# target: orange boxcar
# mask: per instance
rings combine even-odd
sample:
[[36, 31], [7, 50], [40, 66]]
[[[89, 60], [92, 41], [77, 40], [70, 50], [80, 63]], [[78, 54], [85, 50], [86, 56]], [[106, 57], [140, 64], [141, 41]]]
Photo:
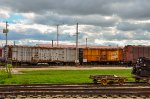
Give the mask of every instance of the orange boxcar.
[[86, 62], [99, 62], [100, 60], [100, 50], [98, 49], [91, 49], [87, 48], [83, 50], [83, 59], [86, 60], [88, 61]]
[[117, 61], [118, 62], [123, 60], [123, 50], [121, 49], [109, 49], [107, 52], [107, 61], [111, 61], [112, 62]]
[[100, 49], [100, 54], [101, 52], [100, 56], [100, 60], [101, 62], [106, 61], [107, 61], [107, 49]]
[[97, 49], [95, 48], [87, 48], [83, 50], [83, 59], [87, 61], [85, 62], [119, 62], [123, 61], [123, 49], [118, 47], [119, 48], [104, 48], [106, 49], [102, 48]]

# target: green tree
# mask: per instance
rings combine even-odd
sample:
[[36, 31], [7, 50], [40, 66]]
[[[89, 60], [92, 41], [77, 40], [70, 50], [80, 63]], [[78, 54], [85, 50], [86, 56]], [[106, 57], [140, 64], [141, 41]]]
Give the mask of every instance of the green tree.
[[7, 63], [5, 64], [7, 75], [8, 73], [8, 77], [12, 77], [12, 64], [11, 63]]

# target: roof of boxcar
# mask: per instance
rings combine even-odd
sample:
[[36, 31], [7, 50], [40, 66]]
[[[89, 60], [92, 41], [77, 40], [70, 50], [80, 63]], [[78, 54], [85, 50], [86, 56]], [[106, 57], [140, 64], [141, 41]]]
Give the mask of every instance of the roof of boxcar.
[[[99, 46], [87, 45], [89, 46], [83, 45], [78, 45], [78, 48], [124, 48], [121, 46]], [[53, 46], [50, 44], [37, 44], [37, 46], [42, 47], [52, 48], [53, 47], [57, 48], [57, 45], [53, 45]], [[58, 48], [76, 48], [76, 45], [59, 45]]]
[[[28, 48], [26, 47], [31, 48], [39, 48], [40, 47], [41, 48], [59, 48], [57, 49], [62, 48], [76, 48], [76, 45], [59, 45], [58, 47], [55, 45], [52, 47], [52, 45], [50, 44], [37, 44], [36, 46], [32, 46], [22, 45], [7, 45], [10, 47], [15, 47], [13, 46], [20, 47], [24, 47]], [[109, 49], [111, 48], [112, 49], [118, 48], [122, 49], [124, 47], [118, 46], [87, 46], [87, 47], [84, 45], [79, 45], [78, 48], [82, 48], [95, 49], [101, 49], [99, 48], [104, 49], [110, 48]]]

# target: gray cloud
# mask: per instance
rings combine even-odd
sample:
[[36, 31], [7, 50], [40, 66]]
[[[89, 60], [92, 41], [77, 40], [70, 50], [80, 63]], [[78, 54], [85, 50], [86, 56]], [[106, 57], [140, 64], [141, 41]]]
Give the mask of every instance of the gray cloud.
[[118, 43], [120, 39], [120, 41], [123, 40], [150, 40], [150, 34], [148, 33], [143, 32], [141, 31], [131, 32], [127, 33], [127, 32], [120, 31], [118, 32], [114, 34], [113, 34], [110, 32], [101, 32], [103, 33], [96, 38], [100, 37], [99, 38], [99, 39], [104, 40], [109, 40], [107, 41], [112, 40], [118, 40]]
[[150, 5], [150, 1], [148, 0], [93, 0], [62, 0], [38, 0], [34, 1], [28, 0], [1, 0], [1, 7], [9, 7], [13, 10], [11, 11], [23, 12], [27, 13], [29, 12], [33, 12], [39, 14], [47, 12], [69, 15], [85, 15], [100, 14], [106, 16], [111, 16], [115, 14], [123, 18], [142, 19], [146, 19], [150, 18], [150, 12], [149, 14]]
[[[34, 0], [36, 1], [30, 0], [0, 0], [1, 4], [0, 5], [0, 10], [2, 9], [6, 9], [10, 11], [10, 15], [16, 13], [21, 15], [22, 13], [26, 13], [27, 16], [30, 12], [34, 14], [32, 18], [28, 17], [24, 18], [25, 23], [24, 24], [28, 23], [33, 24], [54, 25], [59, 24], [75, 25], [77, 22], [81, 25], [84, 25], [85, 27], [80, 29], [81, 31], [81, 36], [79, 37], [80, 41], [84, 41], [86, 37], [90, 38], [89, 40], [91, 44], [95, 43], [95, 39], [105, 40], [109, 41], [112, 40], [119, 41], [117, 42], [124, 40], [150, 40], [150, 23], [148, 23], [149, 18], [150, 20], [150, 15], [149, 11], [150, 7], [150, 1], [148, 0]], [[44, 34], [37, 30], [32, 27], [30, 29], [26, 29], [26, 30], [20, 33], [14, 30], [13, 30], [9, 33], [8, 38], [10, 40], [22, 40], [26, 39], [39, 40], [48, 40], [46, 41], [55, 40], [56, 38], [56, 33], [53, 32], [49, 33], [49, 32]], [[76, 41], [74, 36], [70, 36], [70, 33], [62, 33], [64, 34], [60, 34], [60, 40], [63, 41], [68, 41], [72, 42]], [[5, 40], [5, 36], [2, 34], [0, 34], [0, 38], [1, 40]], [[103, 44], [116, 44], [116, 42], [107, 42]], [[146, 22], [144, 23], [137, 23], [142, 20]], [[112, 30], [116, 28], [115, 32]], [[129, 42], [124, 42], [127, 43], [131, 43]]]
[[[117, 25], [117, 29], [124, 31], [134, 31], [139, 30], [148, 31], [150, 32], [150, 28], [148, 27], [150, 27], [150, 23], [137, 23], [131, 22], [133, 23], [129, 22], [122, 22]], [[142, 32], [143, 31], [141, 31], [141, 32]]]
[[[2, 6], [5, 6], [10, 7], [14, 10], [20, 12], [34, 12], [39, 13], [43, 12], [50, 11], [58, 13], [73, 14], [81, 14], [85, 15], [90, 14], [102, 13], [106, 15], [106, 14], [111, 13], [113, 12], [109, 11], [110, 10], [112, 9], [107, 8], [107, 7], [109, 4], [109, 2], [104, 0], [97, 0], [93, 1], [89, 0], [81, 0], [83, 1], [77, 0], [62, 0], [64, 1], [60, 0], [41, 0], [43, 1], [39, 0], [34, 1], [28, 0], [12, 0], [14, 1], [6, 0], [1, 0]], [[111, 0], [110, 3], [111, 3], [116, 0]], [[106, 11], [104, 11], [106, 8], [108, 9], [110, 9]]]
[[[14, 30], [9, 33], [8, 34], [8, 39], [11, 40], [23, 40], [27, 39], [36, 40], [45, 40], [47, 41], [56, 40], [56, 34], [58, 33], [54, 32], [42, 33], [39, 31], [35, 29], [29, 28], [31, 29], [24, 30], [26, 31], [19, 33], [21, 32], [18, 32], [14, 31]], [[75, 41], [75, 36], [73, 36], [68, 33], [62, 33], [64, 34], [60, 33], [59, 34], [59, 40], [62, 41]], [[0, 34], [0, 40], [5, 40], [5, 34]], [[79, 38], [80, 40], [83, 36], [81, 33], [79, 36]]]
[[39, 15], [34, 18], [34, 22], [38, 23], [39, 24], [45, 24], [49, 25], [64, 24], [73, 25], [78, 22], [79, 24], [86, 25], [93, 25], [97, 26], [106, 27], [114, 26], [116, 23], [117, 21], [118, 23], [119, 18], [115, 17], [111, 17], [108, 19], [105, 18], [105, 16], [96, 15], [86, 16], [73, 17], [64, 15], [50, 14], [48, 14], [44, 16], [43, 15]]

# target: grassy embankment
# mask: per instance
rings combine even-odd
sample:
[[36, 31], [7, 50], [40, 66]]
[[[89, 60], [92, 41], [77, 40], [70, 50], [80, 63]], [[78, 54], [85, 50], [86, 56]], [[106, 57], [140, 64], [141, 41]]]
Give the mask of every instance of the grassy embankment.
[[[96, 74], [109, 75], [107, 74], [121, 76], [131, 77], [131, 69], [127, 69], [123, 70], [123, 69], [116, 70], [112, 69], [114, 70], [108, 70], [104, 69], [106, 70], [44, 70], [28, 71], [22, 71], [22, 74], [14, 74], [13, 73], [12, 78], [8, 78], [6, 77], [2, 78], [2, 73], [0, 73], [1, 77], [0, 80], [0, 84], [27, 84], [44, 83], [90, 83], [93, 81], [88, 77], [91, 75], [98, 75]], [[131, 81], [134, 79], [129, 79], [129, 81]]]

